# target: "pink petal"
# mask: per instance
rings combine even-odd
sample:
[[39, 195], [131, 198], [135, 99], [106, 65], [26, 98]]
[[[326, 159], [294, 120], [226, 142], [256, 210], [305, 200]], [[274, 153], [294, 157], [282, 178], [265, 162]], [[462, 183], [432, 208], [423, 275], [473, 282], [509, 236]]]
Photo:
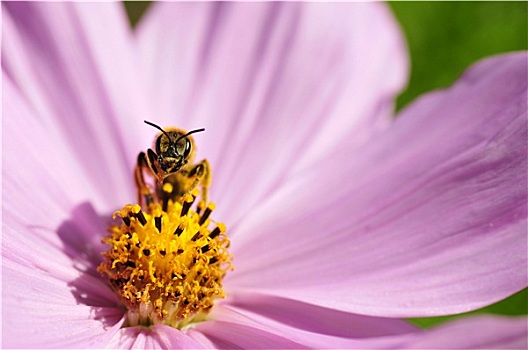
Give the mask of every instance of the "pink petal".
[[350, 148], [363, 142], [376, 130], [387, 124], [395, 95], [407, 79], [407, 58], [401, 34], [386, 6], [382, 4], [252, 3], [161, 3], [153, 6], [139, 29], [139, 41], [153, 102], [157, 108], [156, 121], [163, 125], [176, 125], [186, 128], [206, 127], [206, 134], [196, 136], [199, 159], [206, 157], [212, 162], [214, 182], [211, 195], [218, 205], [220, 214], [234, 222], [249, 208], [294, 173], [314, 164], [323, 166], [327, 155], [340, 143]]
[[[75, 224], [67, 222], [56, 231], [39, 225], [33, 225], [29, 222], [20, 220], [7, 210], [3, 212], [4, 218], [3, 235], [3, 248], [2, 252], [3, 258], [26, 267], [37, 268], [49, 272], [56, 278], [68, 282], [77, 276], [79, 271], [87, 272], [91, 271], [95, 273], [95, 268], [101, 260], [100, 254], [102, 250], [100, 242], [96, 245], [91, 242], [94, 238], [100, 239], [101, 233], [94, 230], [89, 230], [85, 227], [80, 227]], [[92, 232], [92, 237], [84, 236]], [[84, 249], [80, 246], [84, 244]], [[98, 226], [94, 224], [94, 228]]]
[[428, 331], [405, 345], [405, 349], [526, 349], [528, 346], [527, 342], [528, 336], [528, 319], [524, 317], [511, 318], [491, 316], [475, 316], [473, 317], [460, 319], [440, 326], [434, 329]]
[[294, 349], [307, 348], [287, 338], [265, 330], [257, 328], [241, 323], [236, 323], [220, 321], [209, 321], [198, 324], [195, 329], [207, 337], [217, 349]]
[[[277, 335], [286, 338], [309, 348], [392, 348], [414, 337], [418, 330], [403, 320], [363, 316], [319, 307], [291, 300], [279, 298], [258, 296], [253, 294], [245, 296], [233, 295], [212, 312], [211, 318], [223, 321], [257, 328]], [[197, 325], [196, 329], [201, 330], [201, 325]]]
[[[3, 210], [2, 279], [3, 283], [2, 306], [2, 318], [9, 321], [3, 323], [3, 344], [8, 347], [55, 348], [101, 348], [121, 325], [123, 312], [117, 299], [95, 270], [101, 249], [92, 243], [94, 239], [100, 239], [100, 232], [89, 230], [97, 228], [98, 217], [93, 218], [93, 209], [81, 208], [73, 214], [77, 216], [60, 226], [57, 231], [46, 227], [47, 223], [37, 221], [42, 212], [14, 213], [10, 204], [5, 202]], [[57, 214], [49, 210], [44, 212], [52, 216]], [[84, 221], [91, 218], [92, 222], [87, 225]]]
[[[62, 140], [49, 133], [42, 127], [40, 118], [35, 117], [9, 79], [3, 79], [3, 92], [7, 102], [4, 106], [4, 139], [6, 151], [3, 156], [3, 188], [4, 200], [3, 207], [4, 229], [4, 256], [8, 255], [20, 263], [25, 259], [31, 262], [30, 267], [38, 262], [51, 269], [52, 264], [55, 271], [66, 270], [74, 263], [79, 263], [85, 268], [97, 266], [100, 260], [100, 253], [103, 249], [100, 239], [106, 233], [106, 224], [92, 206], [86, 202], [76, 204], [76, 200], [90, 201], [91, 190], [74, 183], [87, 181], [83, 173], [70, 153], [61, 151], [65, 149]], [[64, 166], [65, 160], [71, 166]]]
[[[100, 239], [106, 230], [105, 225], [92, 206], [86, 203], [74, 207], [72, 198], [89, 198], [89, 190], [79, 186], [69, 186], [74, 180], [83, 181], [83, 174], [67, 152], [60, 152], [64, 147], [60, 138], [55, 138], [42, 127], [42, 121], [34, 115], [8, 78], [3, 80], [4, 106], [4, 145], [3, 164], [2, 255], [3, 273], [2, 318], [9, 321], [3, 323], [3, 343], [7, 347], [101, 348], [122, 324], [123, 313], [115, 296], [95, 271], [102, 249]], [[64, 167], [62, 162], [71, 160], [71, 166]]]
[[275, 321], [298, 329], [323, 335], [329, 335], [346, 338], [370, 338], [374, 337], [404, 334], [415, 332], [416, 328], [407, 322], [399, 319], [358, 315], [304, 303], [299, 301], [277, 297], [242, 293], [231, 295], [223, 305], [230, 309], [235, 309], [247, 315], [258, 315], [269, 320], [268, 322]]
[[306, 174], [256, 209], [235, 229], [242, 233], [232, 240], [236, 269], [225, 282], [229, 290], [257, 291], [357, 313], [384, 316], [404, 316], [435, 315], [462, 312], [488, 305], [526, 287], [526, 198], [527, 159], [526, 142], [526, 53], [519, 53], [489, 59], [471, 68], [453, 88], [424, 97], [404, 112], [390, 129], [351, 155], [335, 154], [334, 164], [322, 169], [318, 175]]
[[[67, 284], [63, 281], [55, 278], [49, 272], [16, 264], [3, 260], [2, 276], [3, 280], [2, 310], [3, 326], [2, 342], [5, 348], [102, 348], [122, 324], [122, 312], [103, 292], [110, 293], [98, 279], [92, 278], [85, 282], [86, 276], [80, 275], [77, 280], [73, 280]], [[81, 286], [86, 283], [92, 287], [87, 294]]]
[[[43, 214], [39, 212], [19, 213], [13, 212], [10, 203], [5, 203], [3, 208], [2, 277], [3, 286], [2, 303], [2, 318], [9, 321], [3, 323], [3, 342], [7, 347], [98, 348], [103, 346], [122, 323], [123, 312], [117, 299], [110, 289], [95, 270], [101, 252], [100, 243], [94, 244], [94, 240], [99, 240], [104, 229], [97, 230], [99, 217], [93, 215], [93, 209], [82, 207], [76, 210], [71, 221], [66, 221], [56, 231], [46, 227], [47, 222], [31, 222]], [[49, 210], [44, 212], [54, 216], [53, 212]], [[90, 223], [83, 222], [90, 219]]]
[[200, 349], [205, 347], [203, 345], [181, 331], [167, 326], [151, 326], [150, 328], [134, 327], [123, 328], [118, 331], [106, 346], [106, 348], [121, 349]]
[[[23, 96], [10, 79], [6, 77], [2, 82], [4, 102], [3, 107], [3, 141], [4, 151], [2, 155], [3, 165], [2, 172], [4, 180], [3, 184], [5, 203], [16, 206], [16, 212], [22, 213], [33, 206], [38, 207], [46, 203], [46, 212], [43, 218], [48, 217], [48, 221], [51, 225], [58, 224], [50, 214], [55, 208], [63, 210], [71, 206], [72, 200], [88, 200], [93, 192], [89, 187], [79, 185], [89, 182], [78, 159], [72, 154], [64, 141], [62, 135], [52, 128], [48, 128], [43, 120], [39, 118]], [[33, 212], [37, 213], [41, 211], [34, 208]]]
[[[121, 4], [117, 3], [27, 3], [15, 2], [2, 4], [4, 11], [3, 20], [2, 66], [4, 75], [9, 77], [40, 120], [37, 124], [49, 138], [56, 137], [64, 140], [63, 153], [74, 155], [88, 178], [88, 182], [78, 181], [97, 195], [106, 198], [107, 203], [121, 203], [135, 198], [131, 173], [136, 155], [128, 149], [140, 149], [142, 142], [135, 134], [134, 126], [143, 128], [142, 120], [147, 114], [142, 90], [134, 55], [129, 26]], [[59, 172], [65, 167], [73, 166], [65, 159], [55, 171]], [[46, 147], [46, 141], [39, 140], [42, 147]], [[23, 165], [28, 172], [29, 165]]]

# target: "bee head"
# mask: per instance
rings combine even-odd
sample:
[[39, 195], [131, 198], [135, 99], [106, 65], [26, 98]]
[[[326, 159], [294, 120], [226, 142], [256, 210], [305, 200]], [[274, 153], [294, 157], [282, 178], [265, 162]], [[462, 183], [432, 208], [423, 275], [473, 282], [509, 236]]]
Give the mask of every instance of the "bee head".
[[154, 127], [162, 132], [158, 135], [155, 141], [155, 151], [158, 158], [157, 160], [161, 168], [165, 173], [169, 174], [177, 171], [188, 162], [188, 159], [192, 152], [192, 141], [188, 138], [191, 134], [204, 131], [204, 128], [193, 130], [186, 133], [178, 131], [166, 131], [157, 125], [147, 121], [143, 122]]

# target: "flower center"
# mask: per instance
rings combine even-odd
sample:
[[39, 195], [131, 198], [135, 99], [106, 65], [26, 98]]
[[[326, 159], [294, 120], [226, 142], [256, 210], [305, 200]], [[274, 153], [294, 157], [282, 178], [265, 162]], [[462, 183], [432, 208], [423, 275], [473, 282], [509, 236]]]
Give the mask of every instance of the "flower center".
[[[191, 207], [198, 194], [196, 190], [192, 195], [186, 194], [181, 203], [170, 201], [163, 206], [157, 203], [151, 203], [144, 212], [139, 205], [127, 205], [122, 209], [114, 213], [114, 219], [119, 215], [122, 223], [110, 226], [110, 234], [103, 239], [104, 243], [110, 245], [110, 249], [103, 254], [104, 260], [97, 269], [107, 280], [128, 310], [126, 326], [162, 324], [180, 328], [190, 323], [202, 320], [212, 307], [215, 299], [226, 297], [222, 287], [222, 280], [228, 270], [232, 269], [231, 256], [227, 250], [230, 243], [225, 233], [225, 225], [218, 223], [211, 225], [210, 215], [214, 208], [214, 204], [199, 205], [195, 212]], [[214, 226], [211, 231], [208, 226]]]

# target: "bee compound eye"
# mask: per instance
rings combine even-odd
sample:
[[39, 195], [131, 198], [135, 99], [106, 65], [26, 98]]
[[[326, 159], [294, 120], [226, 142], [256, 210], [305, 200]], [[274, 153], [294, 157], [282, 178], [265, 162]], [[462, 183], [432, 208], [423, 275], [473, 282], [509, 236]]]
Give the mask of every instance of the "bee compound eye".
[[161, 139], [163, 135], [159, 135], [161, 136], [157, 137], [155, 145], [155, 150], [157, 154], [161, 154]]
[[190, 141], [186, 137], [185, 142], [185, 148], [183, 156], [185, 158], [187, 158], [191, 152], [191, 150], [192, 146]]

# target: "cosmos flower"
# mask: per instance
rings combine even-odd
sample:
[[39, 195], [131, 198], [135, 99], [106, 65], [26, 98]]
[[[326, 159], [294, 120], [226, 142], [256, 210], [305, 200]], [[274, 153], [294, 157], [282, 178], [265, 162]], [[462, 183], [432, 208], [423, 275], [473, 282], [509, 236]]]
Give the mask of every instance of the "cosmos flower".
[[[405, 85], [408, 63], [402, 35], [383, 3], [326, 4], [306, 3], [155, 3], [134, 33], [118, 3], [3, 3], [2, 59], [3, 85], [3, 179], [2, 306], [4, 347], [55, 348], [209, 348], [302, 348], [485, 348], [526, 347], [526, 318], [477, 317], [457, 320], [426, 332], [415, 328], [399, 318], [463, 313], [493, 303], [526, 287], [526, 130], [527, 53], [515, 53], [487, 59], [470, 68], [453, 87], [426, 95], [392, 119], [394, 97]], [[206, 132], [195, 136], [198, 159], [208, 158], [214, 175], [209, 197], [216, 203], [214, 218], [226, 224], [234, 268], [223, 280], [224, 299], [218, 299], [206, 319], [177, 328], [162, 324], [125, 327], [130, 322], [126, 308], [97, 269], [109, 247], [103, 243], [112, 213], [137, 200], [132, 174], [138, 153], [150, 146], [154, 133], [142, 120], [189, 129], [205, 127]]]

